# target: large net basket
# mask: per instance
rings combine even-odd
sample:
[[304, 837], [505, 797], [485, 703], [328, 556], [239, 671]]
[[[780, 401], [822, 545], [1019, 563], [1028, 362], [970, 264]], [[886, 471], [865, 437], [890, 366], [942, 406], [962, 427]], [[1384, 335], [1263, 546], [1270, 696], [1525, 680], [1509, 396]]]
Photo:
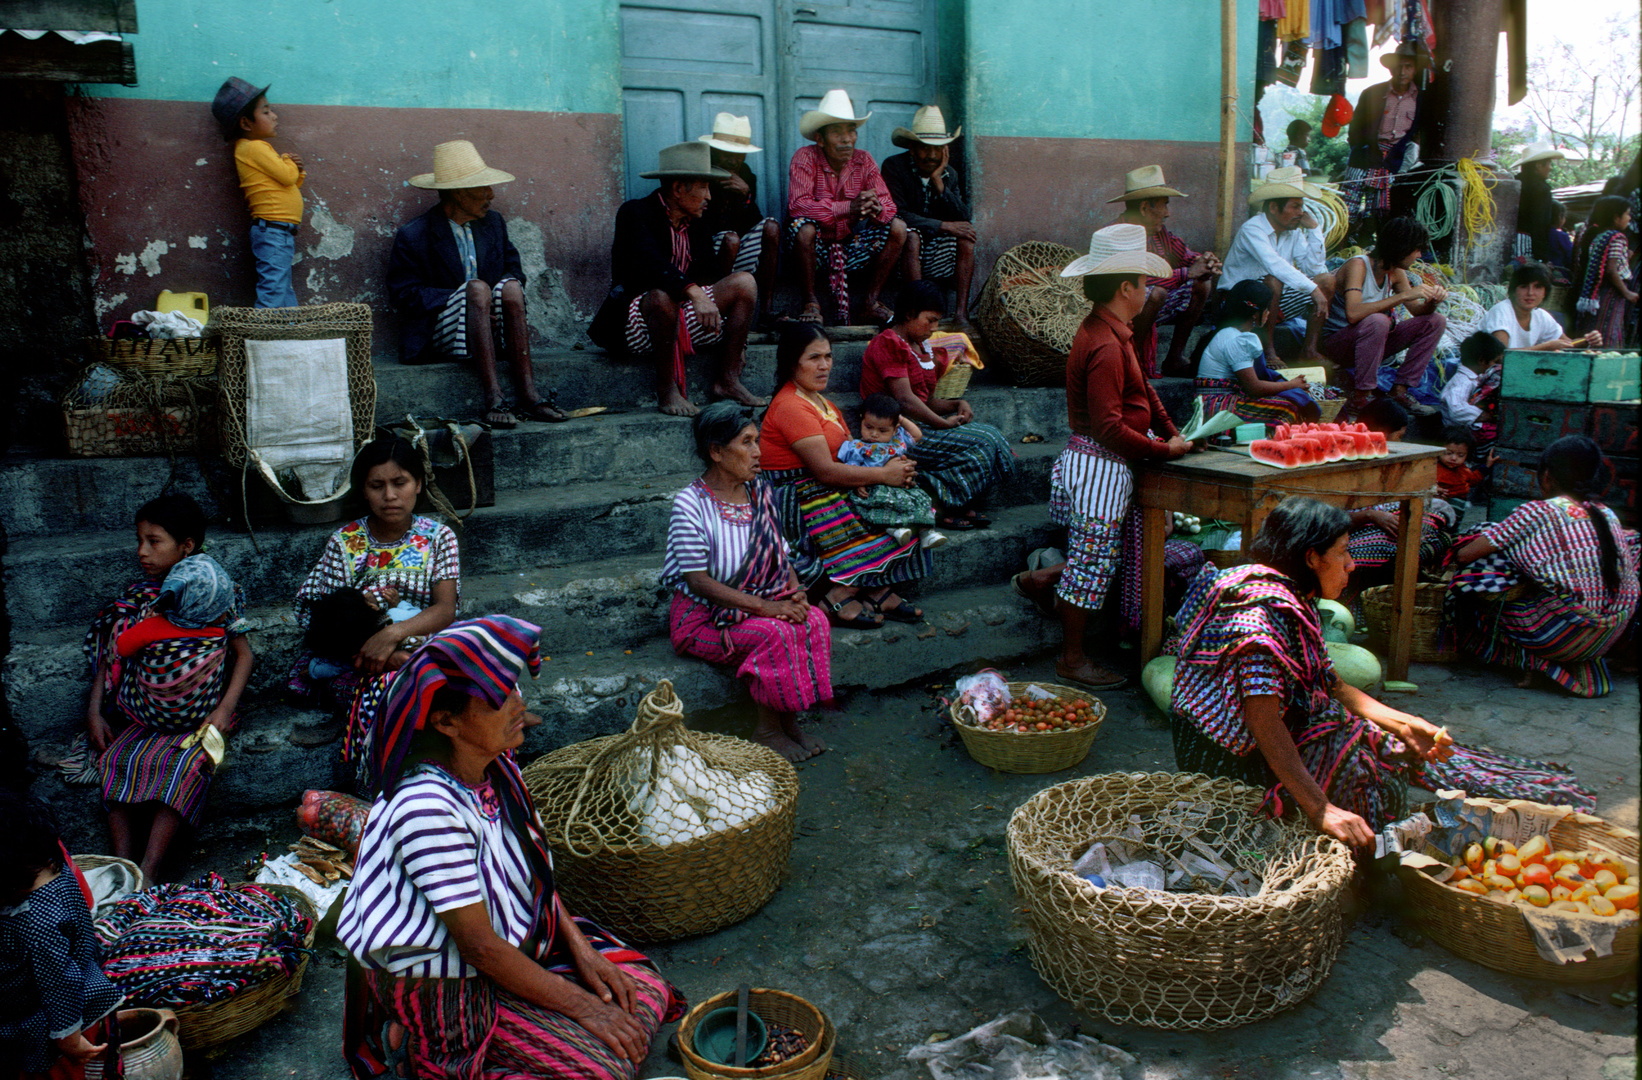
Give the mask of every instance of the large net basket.
[[217, 379], [213, 376], [153, 376], [99, 364], [87, 366], [62, 400], [66, 450], [70, 457], [109, 457], [206, 452], [217, 447]]
[[[1342, 897], [1354, 865], [1345, 846], [1301, 823], [1263, 818], [1257, 811], [1264, 793], [1245, 785], [1195, 774], [1121, 773], [1081, 778], [1043, 790], [1015, 811], [1007, 830], [1012, 879], [1026, 907], [1032, 965], [1053, 989], [1081, 1011], [1114, 1023], [1173, 1029], [1213, 1029], [1237, 1026], [1270, 1016], [1305, 999], [1326, 979], [1343, 938]], [[1134, 842], [1166, 867], [1206, 845], [1240, 870], [1252, 871], [1262, 880], [1254, 896], [1109, 887], [1101, 890], [1072, 872], [1074, 863], [1096, 840]]]
[[1064, 386], [1067, 359], [1076, 331], [1093, 306], [1083, 293], [1080, 279], [1060, 278], [1060, 271], [1080, 253], [1063, 245], [1030, 240], [1007, 251], [996, 260], [981, 296], [975, 315], [993, 356], [1005, 364], [1016, 386]]
[[627, 732], [574, 744], [540, 758], [524, 770], [524, 778], [541, 815], [554, 856], [557, 884], [571, 910], [593, 919], [620, 937], [652, 942], [711, 932], [744, 919], [764, 905], [781, 882], [793, 844], [798, 781], [793, 766], [773, 750], [735, 737], [689, 730], [684, 723], [684, 708], [666, 680], [640, 702], [634, 723]]
[[211, 331], [220, 335], [220, 383], [222, 454], [232, 467], [241, 467], [247, 461], [247, 373], [246, 340], [344, 340], [355, 449], [369, 441], [374, 430], [376, 389], [371, 361], [371, 309], [360, 303], [335, 303], [292, 308], [215, 308], [211, 315]]

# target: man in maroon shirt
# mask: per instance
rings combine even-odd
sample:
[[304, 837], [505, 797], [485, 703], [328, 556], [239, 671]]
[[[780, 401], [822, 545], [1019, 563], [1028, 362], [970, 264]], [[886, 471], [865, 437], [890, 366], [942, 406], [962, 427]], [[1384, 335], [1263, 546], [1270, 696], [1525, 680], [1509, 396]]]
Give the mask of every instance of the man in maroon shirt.
[[1054, 667], [1058, 678], [1096, 689], [1114, 689], [1126, 683], [1126, 677], [1095, 664], [1084, 652], [1084, 634], [1089, 613], [1100, 609], [1120, 568], [1123, 526], [1134, 490], [1133, 460], [1173, 460], [1192, 449], [1175, 428], [1157, 395], [1141, 371], [1129, 324], [1145, 306], [1149, 291], [1145, 278], [1168, 276], [1170, 264], [1147, 250], [1147, 229], [1135, 224], [1114, 224], [1094, 233], [1089, 254], [1071, 262], [1061, 276], [1082, 278], [1083, 292], [1095, 305], [1077, 332], [1068, 360], [1066, 385], [1069, 423], [1073, 434], [1051, 473], [1051, 518], [1068, 529], [1065, 565], [1021, 574], [1015, 580], [1016, 590], [1046, 610], [1051, 596], [1063, 631], [1063, 647]]
[[850, 322], [849, 271], [871, 265], [871, 277], [858, 307], [869, 322], [888, 323], [893, 313], [880, 301], [880, 294], [906, 243], [907, 227], [896, 215], [896, 205], [871, 155], [855, 148], [857, 129], [872, 113], [857, 117], [845, 90], [829, 90], [816, 109], [804, 113], [800, 123], [801, 136], [814, 142], [796, 151], [789, 168], [789, 240], [798, 251], [804, 302], [799, 321], [822, 322], [815, 280], [818, 261], [824, 263], [835, 302], [837, 323]]

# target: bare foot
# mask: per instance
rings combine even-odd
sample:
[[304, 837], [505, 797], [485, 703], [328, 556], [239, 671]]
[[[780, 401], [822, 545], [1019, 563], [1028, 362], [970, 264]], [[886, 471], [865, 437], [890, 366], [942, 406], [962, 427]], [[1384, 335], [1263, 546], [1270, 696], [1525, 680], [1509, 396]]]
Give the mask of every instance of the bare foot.
[[793, 763], [799, 763], [813, 756], [812, 751], [808, 750], [798, 742], [794, 742], [784, 731], [766, 731], [761, 728], [753, 732], [753, 741], [772, 749]]
[[717, 399], [730, 399], [748, 407], [761, 407], [769, 404], [769, 399], [754, 394], [744, 386], [739, 377], [732, 375], [719, 380], [712, 388], [711, 395]]
[[1303, 352], [1300, 358], [1302, 366], [1311, 366], [1322, 365], [1330, 363], [1329, 358], [1316, 349], [1310, 349]]
[[818, 301], [810, 301], [805, 303], [796, 321], [818, 325], [823, 323], [821, 307]]
[[791, 739], [797, 741], [810, 757], [818, 755], [826, 751], [829, 747], [820, 737], [806, 730], [796, 713], [790, 720], [783, 720], [783, 731]]
[[699, 408], [691, 403], [680, 391], [677, 385], [669, 386], [667, 391], [658, 395], [658, 409], [664, 414], [673, 416], [692, 417], [699, 413]]
[[1514, 684], [1516, 688], [1523, 689], [1530, 689], [1534, 687], [1535, 683], [1535, 672], [1531, 669], [1523, 671], [1521, 675], [1516, 679]]
[[893, 312], [877, 298], [873, 298], [862, 303], [860, 311], [866, 316], [870, 322], [876, 324], [889, 324], [893, 319]]

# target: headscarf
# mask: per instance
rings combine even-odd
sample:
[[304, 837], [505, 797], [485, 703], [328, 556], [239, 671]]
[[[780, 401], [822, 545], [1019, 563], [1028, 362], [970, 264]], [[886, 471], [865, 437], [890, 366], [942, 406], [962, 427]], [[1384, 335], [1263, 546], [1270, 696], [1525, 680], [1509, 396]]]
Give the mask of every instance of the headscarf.
[[160, 588], [157, 607], [164, 611], [172, 624], [183, 629], [198, 629], [220, 623], [235, 613], [235, 583], [223, 567], [211, 555], [197, 554], [182, 559], [168, 571]]

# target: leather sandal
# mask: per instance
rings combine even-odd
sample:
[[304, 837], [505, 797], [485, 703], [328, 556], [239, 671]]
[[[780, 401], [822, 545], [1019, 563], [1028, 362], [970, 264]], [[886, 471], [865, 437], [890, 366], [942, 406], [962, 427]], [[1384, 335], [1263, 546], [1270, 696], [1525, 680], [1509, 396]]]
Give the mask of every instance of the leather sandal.
[[[826, 616], [830, 624], [835, 627], [857, 629], [880, 629], [883, 624], [882, 617], [874, 618], [869, 612], [873, 606], [867, 601], [856, 594], [837, 601], [825, 601]], [[859, 603], [861, 610], [854, 617], [844, 617], [843, 609], [851, 602]]]

